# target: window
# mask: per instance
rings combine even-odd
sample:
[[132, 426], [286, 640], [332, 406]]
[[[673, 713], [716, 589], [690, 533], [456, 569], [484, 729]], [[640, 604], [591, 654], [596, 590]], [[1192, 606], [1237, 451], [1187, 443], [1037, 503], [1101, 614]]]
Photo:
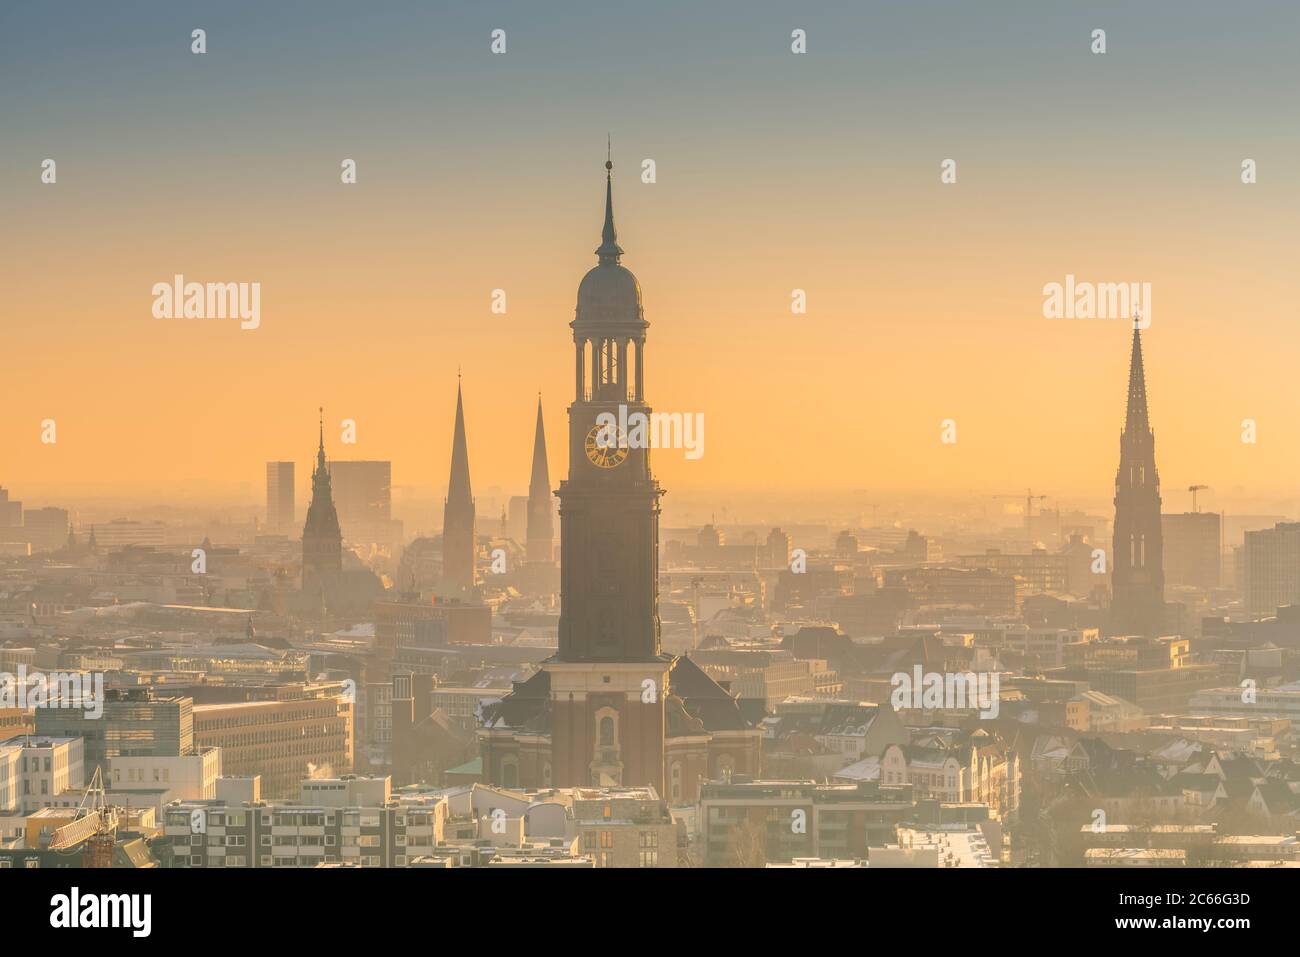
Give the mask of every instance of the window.
[[614, 846], [614, 835], [612, 831], [602, 830], [600, 833], [600, 847], [603, 849], [612, 849]]
[[599, 742], [602, 747], [612, 747], [614, 744], [614, 721], [612, 717], [607, 715], [601, 718], [599, 724]]

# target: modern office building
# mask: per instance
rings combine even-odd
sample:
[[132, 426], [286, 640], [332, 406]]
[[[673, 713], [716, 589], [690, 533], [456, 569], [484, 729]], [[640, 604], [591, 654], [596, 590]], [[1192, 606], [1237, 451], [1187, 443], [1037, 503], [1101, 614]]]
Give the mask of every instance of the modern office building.
[[1246, 532], [1243, 546], [1242, 591], [1247, 609], [1253, 615], [1271, 615], [1277, 608], [1300, 603], [1300, 522], [1277, 523], [1275, 528]]
[[266, 463], [267, 483], [266, 522], [267, 530], [275, 534], [296, 532], [295, 503], [295, 464], [291, 461], [275, 461]]
[[78, 737], [41, 734], [11, 738], [0, 743], [0, 813], [13, 812], [28, 814], [63, 803], [58, 798], [84, 787], [85, 771], [82, 742]]
[[107, 689], [101, 716], [80, 708], [43, 707], [35, 709], [36, 733], [41, 736], [81, 738], [84, 742], [84, 760], [88, 778], [98, 766], [107, 773], [110, 759], [121, 756], [150, 756], [165, 757], [192, 754], [195, 746], [192, 698], [185, 696], [158, 696], [150, 688]]
[[55, 551], [66, 546], [70, 527], [67, 509], [52, 507], [26, 510], [23, 517], [25, 537], [30, 544], [33, 553]]
[[1205, 589], [1218, 588], [1221, 583], [1222, 518], [1218, 513], [1192, 512], [1162, 515], [1165, 583], [1169, 585], [1182, 585]]
[[392, 544], [401, 541], [401, 523], [391, 520], [391, 462], [371, 460], [332, 460], [329, 464], [335, 507], [345, 540], [351, 543], [363, 542]]
[[281, 798], [296, 794], [301, 780], [316, 773], [336, 774], [353, 768], [353, 717], [351, 704], [331, 687], [304, 690], [303, 696], [284, 700], [247, 701], [193, 706], [194, 741], [200, 748], [221, 747], [223, 772], [234, 776], [260, 774], [266, 797]]

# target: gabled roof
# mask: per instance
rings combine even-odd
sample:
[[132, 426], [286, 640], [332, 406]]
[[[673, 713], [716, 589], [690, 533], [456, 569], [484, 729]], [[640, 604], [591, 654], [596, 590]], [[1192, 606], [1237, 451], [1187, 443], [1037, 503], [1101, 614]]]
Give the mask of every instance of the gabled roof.
[[1283, 781], [1267, 781], [1256, 786], [1254, 794], [1257, 800], [1264, 805], [1268, 814], [1276, 816], [1291, 814], [1300, 809], [1300, 798], [1290, 790]]
[[741, 709], [737, 700], [688, 658], [681, 656], [675, 658], [669, 673], [669, 693], [680, 699], [686, 712], [701, 723], [706, 731], [729, 730], [744, 730], [754, 726]]

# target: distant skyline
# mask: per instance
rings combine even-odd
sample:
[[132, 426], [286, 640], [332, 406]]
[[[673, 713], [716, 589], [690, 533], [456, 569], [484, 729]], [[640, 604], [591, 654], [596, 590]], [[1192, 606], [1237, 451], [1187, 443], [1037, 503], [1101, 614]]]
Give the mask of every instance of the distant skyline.
[[[1300, 209], [1300, 147], [1289, 75], [1300, 36], [1282, 3], [1253, 4], [1249, 14], [1209, 3], [1017, 10], [1014, 29], [969, 4], [799, 11], [768, 2], [609, 9], [599, 17], [517, 3], [474, 6], [299, 4], [105, 8], [87, 3], [73, 19], [33, 5], [0, 8], [0, 204], [7, 220], [0, 242], [6, 389], [0, 427], [0, 482], [17, 498], [45, 503], [66, 489], [109, 498], [169, 487], [181, 496], [264, 495], [265, 462], [292, 459], [302, 480], [316, 447], [316, 407], [325, 406], [329, 457], [392, 460], [394, 486], [436, 493], [448, 482], [457, 367], [463, 369], [469, 459], [475, 490], [527, 490], [537, 391], [551, 437], [567, 435], [574, 297], [599, 241], [606, 133], [612, 137], [619, 244], [642, 285], [652, 334], [648, 391], [656, 410], [704, 413], [708, 452], [697, 462], [659, 450], [653, 467], [671, 496], [723, 490], [898, 490], [947, 496], [1034, 488], [1059, 498], [1105, 503], [1114, 487], [1128, 362], [1128, 322], [1043, 318], [1043, 286], [1072, 275], [1091, 282], [1150, 282], [1155, 316], [1142, 341], [1166, 512], [1189, 509], [1188, 484], [1210, 484], [1203, 509], [1224, 499], [1295, 504], [1300, 451], [1295, 392], [1300, 275], [1292, 261]], [[197, 281], [262, 283], [261, 326], [151, 317], [151, 286], [178, 273]], [[564, 444], [551, 442], [551, 476], [564, 477]], [[790, 54], [791, 29], [808, 30], [808, 54]], [[1105, 27], [1109, 52], [1091, 55], [1088, 34]], [[507, 31], [508, 53], [489, 53], [491, 29]], [[208, 53], [189, 53], [194, 27], [207, 29]], [[358, 161], [357, 185], [339, 183], [344, 158]], [[790, 315], [794, 288], [807, 290], [808, 314]], [[58, 161], [58, 184], [39, 182], [44, 158]], [[1259, 183], [1239, 182], [1244, 158], [1258, 162]], [[942, 420], [957, 420], [957, 444], [940, 444]], [[343, 418], [357, 422], [357, 444], [339, 443]], [[940, 162], [956, 159], [957, 183], [940, 184]], [[1240, 442], [1244, 418], [1257, 421], [1258, 444]], [[490, 312], [492, 290], [506, 290], [507, 315]], [[45, 418], [57, 421], [57, 444], [40, 443]], [[656, 160], [657, 183], [640, 182], [644, 158]]]

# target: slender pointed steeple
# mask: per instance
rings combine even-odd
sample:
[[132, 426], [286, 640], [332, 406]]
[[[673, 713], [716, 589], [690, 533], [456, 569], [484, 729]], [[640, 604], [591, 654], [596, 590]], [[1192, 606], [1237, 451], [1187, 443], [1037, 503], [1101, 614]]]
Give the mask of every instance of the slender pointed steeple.
[[607, 161], [605, 165], [607, 172], [607, 182], [605, 216], [602, 232], [602, 243], [595, 252], [602, 264], [617, 264], [623, 252], [618, 244], [612, 209], [612, 161], [607, 153]]
[[465, 503], [473, 504], [468, 458], [466, 434], [464, 422], [463, 403], [461, 388], [458, 381], [458, 385], [451, 466], [447, 500], [458, 504]]
[[1125, 432], [1136, 434], [1149, 429], [1149, 419], [1143, 361], [1139, 328], [1135, 321], [1132, 339]]
[[319, 443], [317, 461], [317, 470], [321, 471], [325, 470], [326, 464], [326, 460], [323, 436], [323, 407], [319, 407]]
[[550, 485], [541, 397], [539, 392], [536, 416], [534, 446], [530, 482], [530, 497], [540, 492], [549, 498], [550, 492]]
[[1154, 452], [1154, 435], [1150, 422], [1139, 327], [1135, 321], [1131, 350], [1125, 424], [1121, 437], [1121, 452], [1116, 482], [1112, 561], [1111, 634], [1159, 636], [1164, 626], [1163, 542], [1158, 472]]
[[475, 507], [471, 485], [463, 407], [463, 397], [458, 375], [457, 401], [450, 472], [447, 497], [444, 504], [443, 543], [443, 579], [451, 586], [464, 590], [472, 589], [475, 583]]
[[532, 467], [529, 489], [527, 520], [527, 560], [549, 562], [553, 560], [554, 539], [553, 512], [541, 400], [539, 392], [537, 409]]

